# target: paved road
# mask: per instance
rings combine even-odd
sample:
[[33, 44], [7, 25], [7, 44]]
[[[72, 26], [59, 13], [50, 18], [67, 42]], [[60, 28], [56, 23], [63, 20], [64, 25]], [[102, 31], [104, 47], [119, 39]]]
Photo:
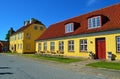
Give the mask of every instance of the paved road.
[[108, 78], [104, 78], [100, 76], [96, 76], [90, 75], [83, 73], [78, 73], [70, 70], [66, 70], [61, 68], [56, 68], [52, 66], [49, 66], [45, 64], [39, 63], [41, 62], [31, 60], [26, 58], [22, 58], [17, 56], [10, 55], [0, 54], [0, 79], [106, 79]]

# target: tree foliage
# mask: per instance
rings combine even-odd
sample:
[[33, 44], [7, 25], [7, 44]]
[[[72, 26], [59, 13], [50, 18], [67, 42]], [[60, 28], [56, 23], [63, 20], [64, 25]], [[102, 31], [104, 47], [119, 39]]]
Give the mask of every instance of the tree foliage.
[[8, 30], [8, 33], [7, 33], [5, 38], [8, 42], [9, 40], [11, 35], [15, 32], [13, 28], [12, 27]]

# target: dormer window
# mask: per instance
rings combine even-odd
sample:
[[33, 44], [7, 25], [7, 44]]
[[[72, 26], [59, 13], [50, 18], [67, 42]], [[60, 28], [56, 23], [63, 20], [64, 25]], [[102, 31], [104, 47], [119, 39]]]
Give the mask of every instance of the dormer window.
[[65, 32], [68, 33], [75, 31], [74, 30], [74, 23], [69, 23], [65, 25]]
[[96, 17], [89, 18], [88, 21], [88, 29], [96, 28], [101, 27], [101, 16], [94, 16]]

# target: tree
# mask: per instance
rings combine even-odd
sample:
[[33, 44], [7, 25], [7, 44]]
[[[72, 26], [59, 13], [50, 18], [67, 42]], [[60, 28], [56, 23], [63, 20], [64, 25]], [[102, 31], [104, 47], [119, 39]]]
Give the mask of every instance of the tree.
[[8, 33], [7, 33], [5, 38], [8, 42], [9, 40], [11, 35], [15, 32], [13, 28], [12, 27], [8, 30]]

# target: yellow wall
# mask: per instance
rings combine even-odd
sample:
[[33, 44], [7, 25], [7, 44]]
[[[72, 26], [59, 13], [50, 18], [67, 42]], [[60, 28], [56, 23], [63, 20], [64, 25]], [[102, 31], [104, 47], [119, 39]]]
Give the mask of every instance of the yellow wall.
[[[25, 30], [24, 31], [24, 52], [35, 52], [35, 40], [46, 30], [45, 26], [38, 24], [32, 24], [30, 27]], [[31, 34], [30, 35], [30, 39], [28, 38], [27, 37], [27, 33]], [[27, 50], [26, 47], [27, 49], [27, 45], [30, 45], [30, 49]], [[34, 29], [34, 26], [37, 26], [37, 30]], [[45, 28], [42, 30], [40, 30], [40, 26], [41, 27]]]
[[[91, 35], [93, 36], [88, 35], [90, 36], [78, 37], [64, 38], [56, 39], [48, 40], [44, 41], [46, 40], [36, 41], [36, 50], [38, 53], [38, 43], [42, 43], [42, 50], [40, 51], [43, 51], [43, 43], [46, 42], [47, 42], [47, 50], [50, 51], [50, 42], [55, 42], [55, 51], [58, 51], [58, 45], [59, 41], [64, 41], [64, 55], [67, 56], [73, 56], [80, 57], [84, 57], [88, 58], [89, 57], [89, 53], [88, 52], [91, 51], [95, 54], [96, 54], [96, 48], [95, 50], [96, 46], [95, 39], [98, 38], [105, 38], [106, 42], [106, 59], [108, 59], [107, 54], [107, 52], [111, 52], [115, 55], [117, 56], [116, 59], [120, 59], [120, 53], [117, 53], [116, 50], [116, 36], [120, 36], [120, 34], [118, 33], [116, 34], [108, 34], [104, 35], [106, 34], [102, 35], [93, 35], [95, 36]], [[82, 39], [87, 39], [87, 52], [82, 52], [80, 52], [80, 46], [79, 46], [81, 38]], [[68, 52], [68, 41], [70, 40], [74, 40], [74, 52]]]
[[[10, 37], [10, 50], [18, 53], [35, 53], [35, 41], [46, 29], [46, 27], [40, 24], [33, 24], [31, 25], [27, 28], [21, 32], [19, 32], [15, 34]], [[18, 39], [18, 34], [21, 33], [22, 33], [22, 39]], [[16, 51], [12, 50], [12, 46], [13, 48], [15, 44], [16, 46]], [[22, 44], [22, 48], [21, 49], [17, 47], [19, 47], [19, 45], [17, 44]], [[34, 26], [37, 26], [37, 30], [34, 29]], [[27, 34], [31, 35], [30, 36], [30, 38], [28, 38]], [[40, 27], [43, 27], [43, 30], [40, 30]], [[30, 48], [28, 49], [27, 50], [28, 44]], [[17, 39], [14, 38], [15, 36], [16, 38]]]
[[[20, 33], [15, 34], [10, 37], [10, 50], [12, 51], [19, 52], [17, 53], [22, 53], [23, 51], [23, 43], [24, 33], [22, 32], [18, 32]], [[18, 38], [18, 34], [21, 34], [21, 38]], [[16, 51], [15, 51], [15, 47], [14, 47], [16, 44]], [[19, 44], [19, 45], [18, 46], [18, 44]], [[20, 47], [20, 45], [21, 45], [21, 46]], [[13, 49], [12, 50], [12, 48], [13, 48]]]

